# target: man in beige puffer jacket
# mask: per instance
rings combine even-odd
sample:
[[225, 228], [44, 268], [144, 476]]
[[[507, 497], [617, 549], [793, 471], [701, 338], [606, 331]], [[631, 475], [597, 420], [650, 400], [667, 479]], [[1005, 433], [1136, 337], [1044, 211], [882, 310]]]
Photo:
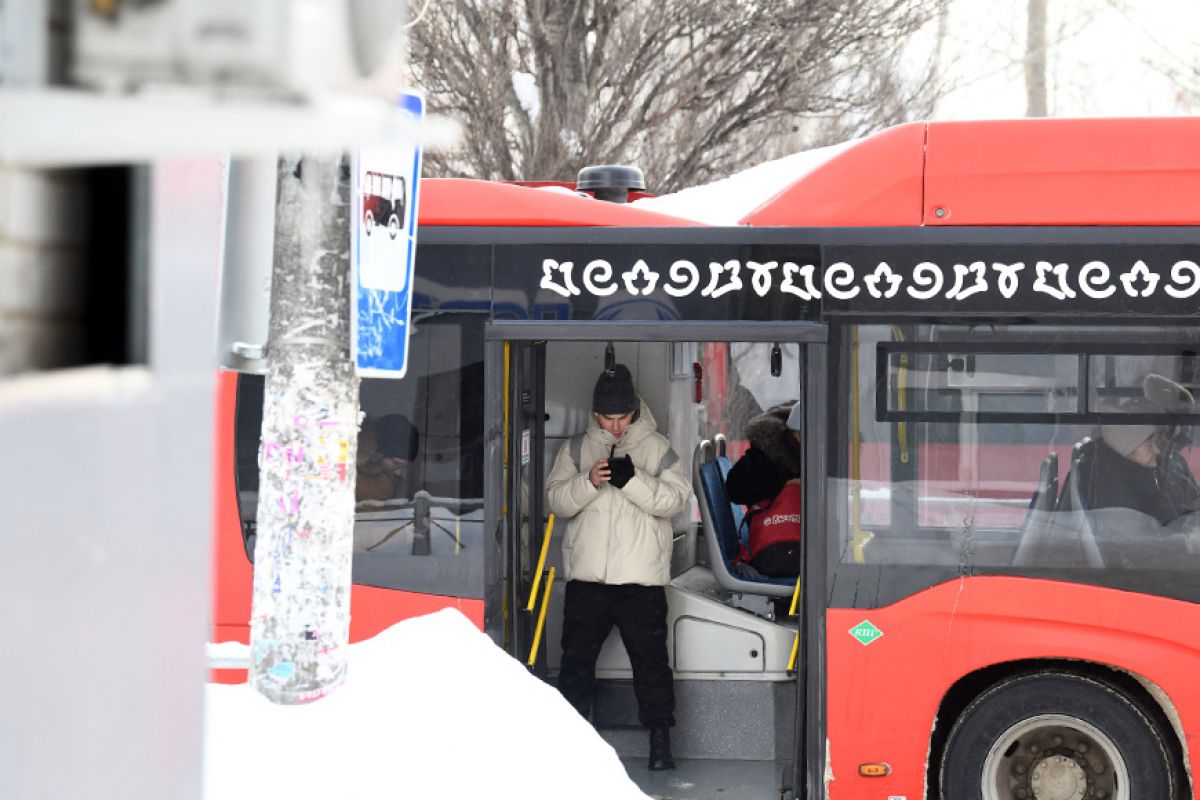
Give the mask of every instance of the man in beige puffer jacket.
[[658, 433], [650, 409], [637, 397], [629, 370], [619, 363], [598, 378], [593, 394], [592, 415], [582, 440], [567, 441], [558, 452], [547, 483], [548, 507], [561, 518], [570, 518], [562, 547], [566, 583], [559, 689], [586, 719], [590, 716], [598, 654], [613, 625], [617, 626], [631, 661], [641, 723], [650, 729], [650, 770], [674, 769], [668, 730], [674, 723], [673, 680], [668, 658], [665, 584], [669, 583], [672, 546], [671, 518], [683, 510], [692, 492], [683, 465], [665, 437]]

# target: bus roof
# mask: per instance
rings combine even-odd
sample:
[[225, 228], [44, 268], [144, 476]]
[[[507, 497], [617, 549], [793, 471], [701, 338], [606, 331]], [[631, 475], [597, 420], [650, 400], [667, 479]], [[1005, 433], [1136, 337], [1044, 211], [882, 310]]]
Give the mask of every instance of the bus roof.
[[[703, 224], [799, 227], [1053, 225], [1200, 225], [1200, 117], [1107, 119], [1032, 119], [960, 122], [919, 122], [897, 126], [857, 141], [766, 164], [723, 181], [628, 205], [605, 203], [560, 192], [479, 181], [429, 180], [422, 182], [421, 223], [428, 225], [576, 226], [673, 226]], [[756, 170], [760, 177], [774, 173], [774, 181], [744, 178]]]
[[425, 179], [420, 182], [419, 223], [423, 225], [458, 226], [575, 226], [661, 227], [692, 226], [701, 224], [691, 220], [640, 209], [630, 205], [605, 202], [577, 195], [565, 189], [540, 188], [504, 183], [464, 179]]

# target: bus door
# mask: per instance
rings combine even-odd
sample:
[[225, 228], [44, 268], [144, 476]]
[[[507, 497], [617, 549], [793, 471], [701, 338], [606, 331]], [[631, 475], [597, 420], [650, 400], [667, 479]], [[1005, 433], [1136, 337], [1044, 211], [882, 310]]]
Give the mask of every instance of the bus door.
[[[500, 444], [502, 491], [488, 499], [501, 500], [499, 513], [502, 550], [495, 553], [502, 558], [503, 594], [501, 598], [504, 648], [516, 658], [527, 661], [531, 653], [537, 617], [529, 608], [533, 590], [544, 591], [546, 576], [536, 574], [546, 528], [543, 479], [545, 474], [543, 446], [545, 415], [545, 341], [508, 340], [501, 343], [497, 351], [499, 358], [501, 440]], [[544, 658], [534, 660], [539, 673], [544, 673]], [[488, 476], [498, 474], [489, 465]]]
[[[830, 403], [826, 395], [826, 327], [815, 323], [549, 322], [494, 321], [487, 326], [486, 514], [490, 557], [485, 588], [487, 629], [495, 641], [545, 679], [554, 678], [560, 656], [562, 600], [561, 543], [569, 520], [556, 520], [549, 531], [544, 482], [554, 460], [587, 425], [593, 384], [608, 361], [628, 365], [644, 403], [686, 467], [692, 489], [687, 509], [671, 521], [674, 534], [668, 595], [668, 624], [676, 700], [675, 756], [680, 764], [711, 765], [707, 774], [686, 777], [696, 791], [680, 797], [706, 797], [747, 784], [762, 790], [753, 796], [778, 797], [785, 788], [800, 797], [809, 783], [819, 792], [824, 754], [823, 671], [824, 546], [820, 528], [825, 500], [820, 490]], [[723, 440], [731, 463], [747, 447], [746, 424], [757, 413], [799, 402], [803, 410], [803, 587], [794, 614], [788, 613], [795, 581], [755, 588], [715, 559], [711, 532], [701, 512], [693, 458]], [[594, 725], [624, 758], [635, 782], [654, 779], [640, 774], [645, 744], [629, 684], [629, 662], [615, 633], [599, 654]]]

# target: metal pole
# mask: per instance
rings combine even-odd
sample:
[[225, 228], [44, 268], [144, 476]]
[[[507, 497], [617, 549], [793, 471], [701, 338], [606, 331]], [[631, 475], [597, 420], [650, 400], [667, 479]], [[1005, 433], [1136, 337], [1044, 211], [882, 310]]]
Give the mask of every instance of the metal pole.
[[349, 356], [350, 277], [349, 262], [349, 197], [350, 165], [347, 157], [305, 155], [279, 158], [274, 257], [260, 464], [261, 472], [252, 602], [250, 683], [267, 698], [279, 704], [306, 703], [326, 695], [344, 680], [348, 645], [359, 380]]

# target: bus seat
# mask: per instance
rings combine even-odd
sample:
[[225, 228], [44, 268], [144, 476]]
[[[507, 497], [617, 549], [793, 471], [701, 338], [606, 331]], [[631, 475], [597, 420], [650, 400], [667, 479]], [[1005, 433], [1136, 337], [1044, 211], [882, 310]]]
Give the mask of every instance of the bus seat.
[[[740, 504], [730, 502], [730, 506], [733, 517], [734, 527], [743, 546], [748, 548], [748, 527], [745, 523], [745, 508]], [[722, 482], [726, 480], [731, 468], [731, 463], [729, 457], [725, 455], [719, 455], [715, 458]]]
[[777, 597], [791, 597], [795, 579], [783, 578], [768, 578], [752, 579], [733, 574], [731, 567], [738, 554], [738, 534], [733, 515], [733, 510], [725, 492], [724, 480], [719, 465], [712, 457], [712, 446], [707, 442], [702, 442], [696, 449], [693, 461], [693, 483], [700, 510], [711, 570], [719, 586], [730, 592]]
[[[713, 447], [715, 451], [715, 460], [719, 468], [721, 479], [724, 483], [732, 466], [728, 453], [728, 439], [724, 433], [716, 433], [713, 438]], [[743, 547], [748, 547], [748, 528], [743, 527], [745, 508], [739, 504], [731, 503], [731, 509], [734, 519], [735, 528]]]
[[1056, 506], [1059, 489], [1058, 464], [1058, 455], [1054, 451], [1047, 455], [1042, 464], [1039, 473], [1039, 481], [1045, 488], [1045, 501], [1040, 507], [1050, 510]]
[[1057, 504], [1059, 487], [1058, 474], [1058, 458], [1056, 453], [1052, 452], [1045, 457], [1040, 466], [1037, 486], [1028, 506], [1028, 512], [1020, 532], [1017, 546], [1010, 562], [1011, 566], [1032, 566], [1037, 564], [1035, 554], [1050, 530], [1052, 520], [1051, 516]]
[[1071, 469], [1066, 478], [1056, 506], [1055, 524], [1066, 529], [1071, 534], [1078, 537], [1076, 544], [1083, 564], [1089, 567], [1104, 567], [1104, 561], [1099, 548], [1090, 514], [1083, 500], [1079, 477], [1086, 469], [1080, 468], [1091, 460], [1095, 445], [1090, 437], [1086, 437], [1073, 447]]

